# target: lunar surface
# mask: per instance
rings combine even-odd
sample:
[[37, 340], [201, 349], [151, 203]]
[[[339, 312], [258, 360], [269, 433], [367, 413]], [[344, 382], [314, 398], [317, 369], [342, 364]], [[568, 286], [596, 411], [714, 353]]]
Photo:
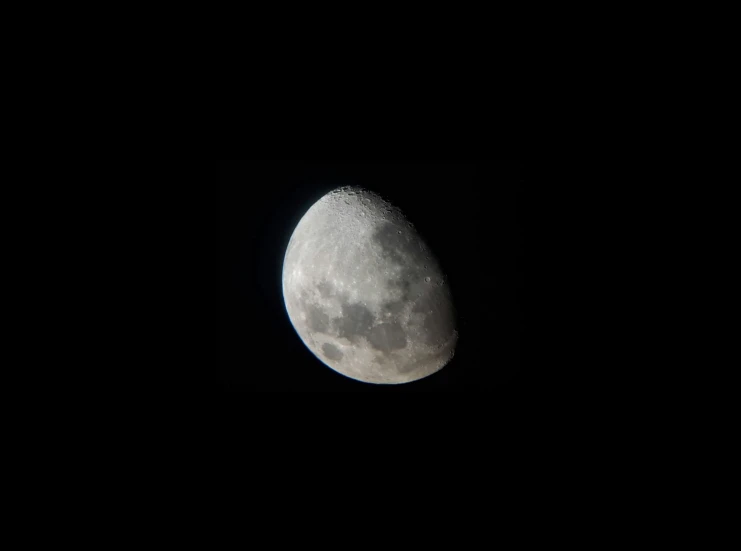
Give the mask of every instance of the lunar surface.
[[283, 263], [283, 295], [289, 317], [300, 338], [313, 354], [332, 369], [348, 377], [369, 383], [392, 384], [411, 382], [435, 373], [448, 363], [453, 356], [458, 336], [450, 290], [440, 266], [411, 223], [407, 221], [400, 210], [372, 192], [354, 187], [343, 187], [326, 194], [308, 210], [295, 229], [289, 242]]

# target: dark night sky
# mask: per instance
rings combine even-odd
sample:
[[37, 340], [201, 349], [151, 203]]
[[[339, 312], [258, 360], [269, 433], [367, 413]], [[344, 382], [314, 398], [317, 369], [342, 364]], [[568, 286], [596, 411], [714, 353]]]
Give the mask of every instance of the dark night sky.
[[[255, 391], [367, 391], [376, 392], [493, 390], [511, 384], [521, 376], [520, 360], [524, 316], [522, 306], [522, 270], [524, 254], [518, 209], [520, 205], [520, 164], [511, 162], [326, 162], [286, 161], [220, 161], [220, 337], [220, 378], [222, 389], [232, 392]], [[283, 256], [293, 230], [307, 209], [326, 192], [343, 185], [358, 185], [377, 192], [400, 207], [421, 233], [447, 273], [459, 319], [459, 340], [454, 359], [442, 370], [422, 380], [402, 385], [375, 385], [354, 381], [329, 369], [306, 348], [291, 325], [283, 303], [281, 277]]]

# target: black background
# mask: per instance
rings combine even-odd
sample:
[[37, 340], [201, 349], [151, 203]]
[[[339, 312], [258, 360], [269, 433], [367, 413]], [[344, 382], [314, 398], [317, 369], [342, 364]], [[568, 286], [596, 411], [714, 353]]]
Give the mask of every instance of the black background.
[[[222, 389], [231, 392], [254, 391], [360, 391], [379, 392], [492, 390], [505, 387], [524, 375], [520, 364], [524, 322], [522, 292], [524, 249], [518, 209], [522, 205], [519, 163], [499, 161], [479, 162], [320, 162], [298, 161], [220, 161], [220, 380]], [[292, 232], [307, 209], [324, 194], [341, 185], [358, 185], [377, 192], [401, 208], [436, 254], [449, 279], [458, 316], [459, 339], [455, 357], [445, 368], [427, 378], [401, 385], [373, 385], [352, 380], [328, 368], [309, 351], [291, 325], [282, 298], [282, 260]]]

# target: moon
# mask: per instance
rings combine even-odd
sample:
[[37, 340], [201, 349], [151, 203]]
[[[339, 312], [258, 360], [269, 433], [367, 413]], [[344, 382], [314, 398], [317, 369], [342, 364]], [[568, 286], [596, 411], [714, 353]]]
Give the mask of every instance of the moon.
[[284, 300], [290, 321], [303, 342], [318, 359], [338, 373], [359, 381], [378, 384], [397, 384], [415, 381], [437, 372], [453, 358], [458, 337], [453, 301], [447, 280], [438, 262], [416, 230], [399, 209], [378, 195], [362, 188], [342, 187], [325, 195], [309, 208], [292, 233], [284, 258], [282, 278]]

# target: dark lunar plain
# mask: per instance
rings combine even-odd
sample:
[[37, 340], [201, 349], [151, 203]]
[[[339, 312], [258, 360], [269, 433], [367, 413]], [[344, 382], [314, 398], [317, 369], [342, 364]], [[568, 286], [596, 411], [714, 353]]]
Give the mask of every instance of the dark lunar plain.
[[[225, 392], [272, 391], [392, 392], [501, 390], [527, 376], [522, 366], [525, 319], [523, 304], [523, 272], [525, 257], [522, 226], [521, 169], [518, 162], [375, 162], [237, 161], [219, 161], [220, 193], [220, 386]], [[421, 234], [447, 274], [457, 314], [459, 338], [454, 358], [441, 370], [421, 380], [399, 385], [376, 385], [353, 380], [328, 368], [304, 345], [289, 320], [282, 294], [282, 267], [287, 244], [299, 220], [320, 197], [339, 186], [358, 185], [380, 194], [400, 208]]]

